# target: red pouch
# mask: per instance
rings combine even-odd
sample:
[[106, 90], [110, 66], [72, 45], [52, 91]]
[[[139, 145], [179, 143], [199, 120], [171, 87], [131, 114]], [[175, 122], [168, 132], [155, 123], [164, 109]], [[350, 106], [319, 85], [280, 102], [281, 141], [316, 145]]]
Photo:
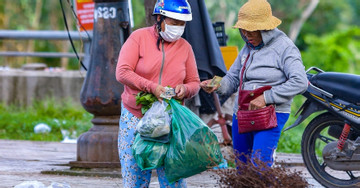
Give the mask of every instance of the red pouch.
[[238, 100], [238, 109], [237, 113], [238, 127], [238, 133], [245, 133], [253, 131], [258, 131], [272, 128], [277, 127], [277, 122], [275, 109], [274, 105], [269, 105], [261, 109], [253, 110], [248, 110], [249, 105], [250, 101], [263, 94], [265, 90], [269, 90], [273, 87], [269, 86], [265, 86], [258, 88], [254, 90], [241, 90], [243, 76], [248, 58], [249, 60], [250, 52], [246, 59], [241, 72], [240, 84]]

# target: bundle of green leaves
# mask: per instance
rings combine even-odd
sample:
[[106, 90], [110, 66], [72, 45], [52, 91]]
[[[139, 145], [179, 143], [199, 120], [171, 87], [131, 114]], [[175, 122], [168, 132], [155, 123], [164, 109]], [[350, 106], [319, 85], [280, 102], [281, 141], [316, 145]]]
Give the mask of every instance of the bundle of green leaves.
[[136, 105], [142, 104], [141, 111], [143, 115], [151, 108], [151, 107], [154, 102], [159, 100], [153, 94], [144, 92], [145, 91], [140, 91], [135, 97], [136, 101]]
[[[155, 96], [155, 95], [151, 93], [147, 93], [143, 91], [140, 91], [135, 97], [136, 101], [136, 105], [142, 105], [141, 110], [143, 116], [151, 107], [154, 102], [158, 101], [158, 100]], [[167, 111], [171, 109], [170, 105], [168, 105], [165, 111]], [[176, 101], [180, 104], [183, 102], [180, 100], [175, 99], [175, 101]], [[165, 99], [163, 100], [168, 103], [169, 103], [169, 100]]]

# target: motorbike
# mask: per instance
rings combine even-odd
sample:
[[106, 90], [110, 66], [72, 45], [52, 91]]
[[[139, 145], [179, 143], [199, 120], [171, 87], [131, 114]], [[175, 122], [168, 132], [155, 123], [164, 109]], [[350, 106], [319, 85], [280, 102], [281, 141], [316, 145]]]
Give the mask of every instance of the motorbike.
[[326, 187], [339, 187], [343, 188], [356, 187], [360, 187], [360, 76], [346, 73], [326, 72], [316, 67], [311, 67], [306, 72], [309, 81], [307, 90], [302, 94], [306, 99], [298, 111], [295, 116], [299, 115], [294, 123], [283, 131], [286, 131], [300, 125], [306, 118], [313, 117], [309, 124], [308, 123], [302, 135], [301, 146], [301, 153], [306, 167], [315, 180]]

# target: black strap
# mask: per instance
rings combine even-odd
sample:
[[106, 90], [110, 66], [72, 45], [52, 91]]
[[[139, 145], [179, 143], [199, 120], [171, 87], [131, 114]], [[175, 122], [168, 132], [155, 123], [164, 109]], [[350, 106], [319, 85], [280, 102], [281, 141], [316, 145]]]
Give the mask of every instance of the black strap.
[[58, 1], [60, 2], [62, 12], [65, 25], [65, 27], [67, 31], [68, 37], [72, 47], [76, 56], [80, 63], [83, 68], [87, 71], [87, 69], [80, 58], [77, 52], [74, 44], [70, 34], [67, 21], [65, 13], [62, 2], [62, 0]]

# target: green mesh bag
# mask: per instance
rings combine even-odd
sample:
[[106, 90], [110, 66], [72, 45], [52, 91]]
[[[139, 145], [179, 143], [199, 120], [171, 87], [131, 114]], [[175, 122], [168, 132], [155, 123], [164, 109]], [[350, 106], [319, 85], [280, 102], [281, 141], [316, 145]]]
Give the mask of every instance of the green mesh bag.
[[137, 134], [135, 138], [134, 142], [132, 146], [132, 152], [138, 166], [143, 170], [147, 170], [154, 169], [160, 167], [164, 165], [164, 159], [168, 150], [169, 146], [168, 142], [167, 144], [166, 144], [158, 142], [148, 141], [141, 139], [140, 134]]
[[170, 103], [172, 110], [172, 135], [170, 141], [170, 145], [164, 162], [165, 164], [165, 174], [169, 182], [173, 183], [179, 180], [179, 179], [188, 177], [200, 173], [221, 163], [223, 158], [221, 153], [219, 144], [216, 136], [212, 131], [199, 117], [186, 107], [181, 105], [173, 99], [171, 98]]

